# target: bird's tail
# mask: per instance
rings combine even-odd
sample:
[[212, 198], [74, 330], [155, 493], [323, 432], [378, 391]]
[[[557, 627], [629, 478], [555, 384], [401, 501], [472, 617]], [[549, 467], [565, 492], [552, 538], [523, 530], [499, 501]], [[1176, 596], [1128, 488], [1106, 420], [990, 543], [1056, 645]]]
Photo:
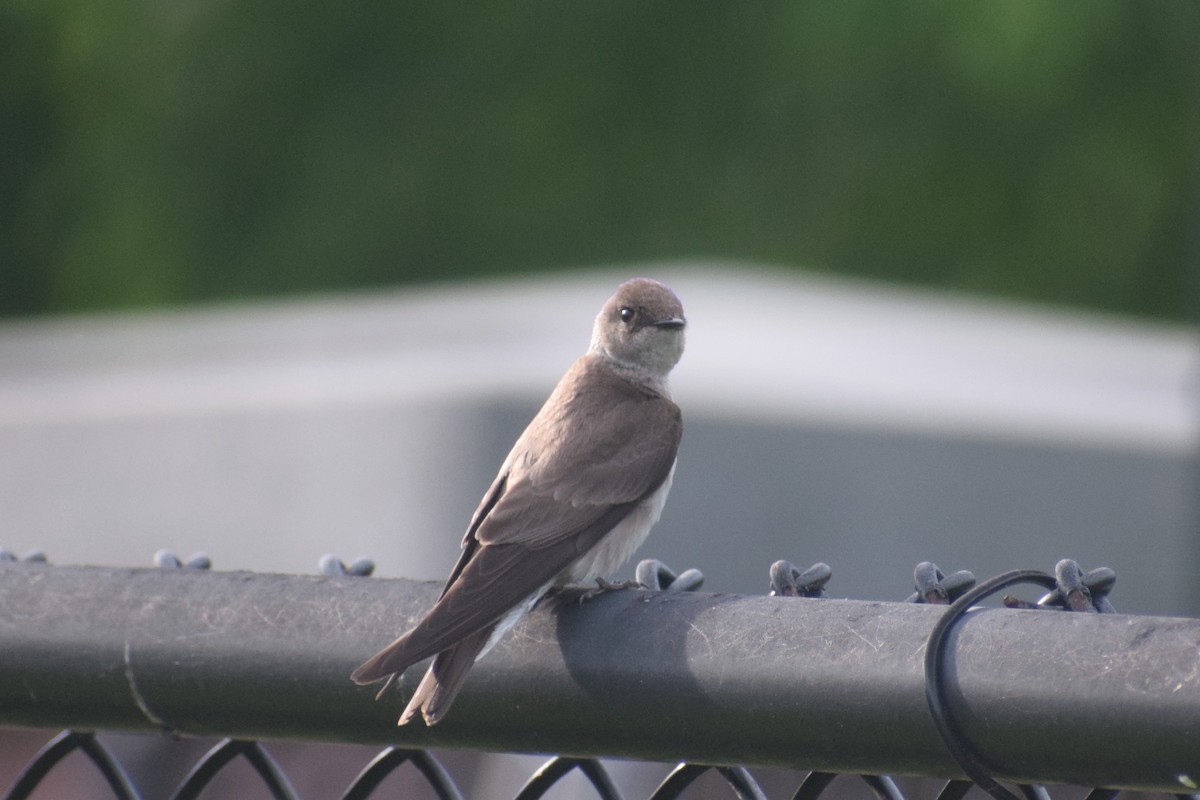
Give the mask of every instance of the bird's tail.
[[436, 724], [446, 713], [461, 688], [466, 677], [475, 661], [483, 650], [496, 626], [491, 625], [474, 633], [437, 655], [427, 671], [398, 721], [399, 726], [405, 725], [420, 713], [427, 727]]

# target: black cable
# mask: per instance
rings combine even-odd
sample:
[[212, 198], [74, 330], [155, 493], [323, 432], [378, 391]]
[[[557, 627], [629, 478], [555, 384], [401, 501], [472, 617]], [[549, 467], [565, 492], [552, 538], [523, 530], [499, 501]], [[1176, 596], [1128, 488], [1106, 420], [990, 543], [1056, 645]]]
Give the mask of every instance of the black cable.
[[973, 605], [989, 596], [1018, 583], [1034, 583], [1051, 590], [1057, 587], [1054, 577], [1038, 570], [1013, 570], [985, 581], [964, 594], [948, 607], [933, 628], [927, 642], [925, 658], [925, 694], [935, 727], [955, 760], [966, 775], [977, 785], [999, 800], [1023, 800], [997, 782], [991, 775], [978, 751], [966, 736], [950, 712], [945, 677], [946, 641], [951, 630]]

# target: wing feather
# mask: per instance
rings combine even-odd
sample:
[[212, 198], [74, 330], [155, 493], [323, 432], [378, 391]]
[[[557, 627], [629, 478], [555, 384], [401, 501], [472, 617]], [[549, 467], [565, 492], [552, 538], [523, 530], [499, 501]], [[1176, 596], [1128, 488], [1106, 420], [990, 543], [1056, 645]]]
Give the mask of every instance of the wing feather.
[[578, 544], [584, 541], [594, 545], [629, 511], [623, 506], [611, 506], [595, 519], [592, 525], [579, 531], [580, 541], [570, 538], [561, 539], [554, 545], [534, 550], [519, 544], [479, 545], [455, 581], [448, 585], [441, 598], [418, 624], [359, 667], [352, 675], [352, 679], [361, 684], [375, 682], [444, 650], [484, 627], [495, 624], [511, 610], [547, 585], [579, 555]]
[[474, 515], [463, 540], [463, 552], [437, 603], [416, 626], [356, 670], [352, 677], [359, 683], [372, 683], [441, 651], [493, 624], [551, 582], [577, 558], [610, 532], [633, 508], [662, 485], [674, 463], [683, 429], [679, 410], [667, 397], [630, 381], [595, 363], [596, 356], [586, 356], [568, 372], [513, 448]]
[[[561, 537], [573, 535], [607, 506], [637, 503], [658, 488], [669, 474], [676, 457], [682, 433], [682, 420], [678, 407], [666, 397], [629, 382], [609, 370], [594, 370], [581, 381], [563, 381], [510, 454], [506, 490], [476, 528], [475, 537], [482, 543], [520, 543], [532, 548], [545, 547]], [[558, 447], [535, 451], [521, 449], [531, 439], [560, 442]]]

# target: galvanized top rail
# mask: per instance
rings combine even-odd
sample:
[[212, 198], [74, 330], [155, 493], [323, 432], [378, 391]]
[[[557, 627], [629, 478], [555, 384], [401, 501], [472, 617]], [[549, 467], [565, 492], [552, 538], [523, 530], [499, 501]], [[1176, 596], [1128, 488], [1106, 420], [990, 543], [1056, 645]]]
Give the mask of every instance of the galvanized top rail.
[[[164, 729], [180, 734], [363, 742], [801, 768], [847, 773], [961, 775], [934, 729], [924, 695], [923, 647], [943, 608], [912, 604], [628, 590], [607, 593], [583, 603], [545, 602], [476, 667], [447, 719], [434, 728], [394, 726], [403, 698], [392, 692], [379, 702], [347, 679], [352, 667], [419, 617], [437, 595], [438, 585], [401, 580], [145, 569], [82, 568], [0, 563], [0, 724], [124, 730]], [[1030, 783], [1058, 782], [1180, 792], [1200, 777], [1200, 620], [994, 608], [974, 611], [949, 634], [948, 702], [959, 724], [1000, 778]], [[421, 673], [414, 667], [401, 682], [408, 693]]]

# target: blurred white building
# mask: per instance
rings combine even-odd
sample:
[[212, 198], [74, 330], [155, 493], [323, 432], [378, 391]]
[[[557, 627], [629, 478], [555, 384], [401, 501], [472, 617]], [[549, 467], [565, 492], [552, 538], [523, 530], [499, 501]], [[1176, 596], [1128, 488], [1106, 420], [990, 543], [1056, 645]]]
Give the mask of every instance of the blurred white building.
[[0, 323], [0, 544], [18, 553], [41, 547], [55, 562], [147, 566], [156, 549], [210, 553], [217, 569], [313, 572], [321, 554], [374, 557], [380, 574], [441, 580], [453, 563], [462, 529], [508, 448], [565, 368], [586, 347], [594, 314], [619, 281], [640, 273], [659, 278], [676, 288], [689, 315], [688, 348], [672, 382], [686, 425], [676, 480], [662, 521], [638, 557], [658, 557], [677, 569], [699, 567], [713, 591], [763, 592], [771, 561], [827, 562], [834, 568], [831, 595], [900, 600], [911, 590], [911, 569], [921, 559], [985, 576], [1014, 567], [1050, 568], [1063, 556], [1117, 570], [1117, 610], [1200, 614], [1198, 513], [1196, 376], [1200, 353], [1195, 330], [735, 265], [671, 263], [535, 278], [178, 311]]

